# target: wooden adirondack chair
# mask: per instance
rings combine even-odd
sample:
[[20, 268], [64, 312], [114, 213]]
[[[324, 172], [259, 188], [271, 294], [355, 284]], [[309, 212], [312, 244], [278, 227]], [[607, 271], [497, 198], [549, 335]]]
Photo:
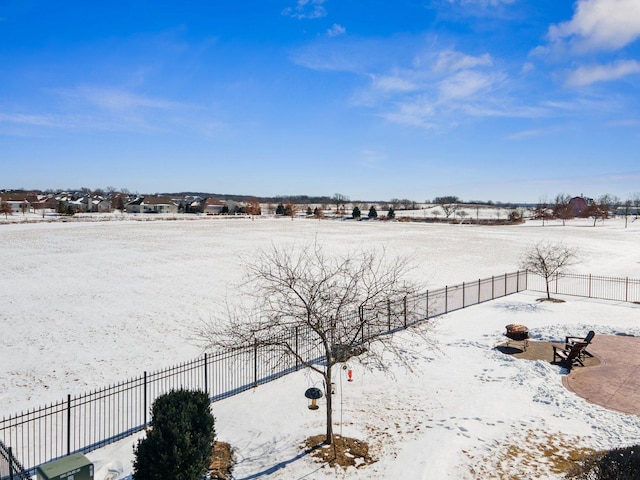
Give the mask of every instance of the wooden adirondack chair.
[[566, 368], [571, 369], [574, 364], [578, 364], [584, 366], [581, 356], [582, 352], [587, 345], [587, 342], [578, 342], [571, 344], [567, 349], [567, 346], [557, 345], [553, 346], [554, 355], [553, 360], [554, 364], [559, 359], [558, 363], [563, 364]]
[[[595, 335], [595, 331], [589, 331], [585, 338], [581, 338], [583, 337], [567, 336], [565, 339], [565, 348], [568, 348], [576, 343], [581, 342], [585, 342], [587, 347], [593, 339]], [[580, 354], [580, 359], [584, 359], [585, 354], [590, 357], [594, 356], [584, 348]]]

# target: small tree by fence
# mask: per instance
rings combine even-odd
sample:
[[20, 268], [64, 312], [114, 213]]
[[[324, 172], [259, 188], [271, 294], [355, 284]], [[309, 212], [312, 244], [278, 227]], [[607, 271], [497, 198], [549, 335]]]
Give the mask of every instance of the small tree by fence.
[[[119, 440], [143, 429], [149, 422], [149, 407], [161, 395], [175, 389], [201, 390], [207, 393], [213, 402], [229, 397], [279, 378], [300, 369], [301, 365], [292, 358], [286, 365], [268, 349], [253, 343], [240, 351], [224, 351], [211, 354], [159, 371], [150, 373], [92, 392], [75, 396], [68, 395], [65, 400], [0, 419], [0, 480], [10, 480], [7, 465], [23, 465], [26, 472], [34, 474], [37, 466], [57, 458], [76, 452], [86, 453]], [[406, 297], [396, 302], [390, 302], [374, 313], [379, 319], [372, 328], [362, 335], [375, 336], [401, 330], [433, 317], [526, 290], [545, 292], [544, 279], [521, 271], [445, 287]], [[553, 280], [551, 286], [555, 294], [572, 295], [630, 302], [640, 302], [640, 280], [586, 275], [564, 275]], [[320, 359], [321, 353], [318, 346], [303, 340], [310, 337], [297, 329], [291, 329], [291, 342], [306, 359]], [[10, 448], [20, 462], [7, 460]], [[29, 478], [17, 476], [20, 469], [15, 469], [14, 478], [23, 479]]]

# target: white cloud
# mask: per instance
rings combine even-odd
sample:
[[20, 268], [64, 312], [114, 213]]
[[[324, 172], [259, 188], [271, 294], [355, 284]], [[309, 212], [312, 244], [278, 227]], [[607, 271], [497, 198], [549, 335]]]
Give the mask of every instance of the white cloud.
[[330, 37], [335, 37], [343, 35], [346, 33], [346, 28], [341, 25], [337, 24], [333, 24], [331, 28], [327, 30], [327, 35]]
[[430, 129], [436, 128], [435, 123], [429, 119], [433, 117], [436, 113], [433, 103], [426, 99], [418, 97], [409, 102], [403, 102], [398, 104], [395, 110], [386, 112], [380, 115], [390, 122], [408, 126], [425, 128]]
[[567, 79], [567, 84], [575, 86], [584, 86], [599, 82], [603, 82], [616, 80], [626, 76], [640, 73], [640, 62], [632, 60], [628, 61], [621, 61], [606, 65], [600, 65], [584, 66], [577, 69], [570, 74]]
[[450, 49], [439, 52], [437, 60], [434, 66], [434, 70], [452, 72], [483, 66], [491, 66], [493, 63], [491, 56], [488, 54], [484, 54], [478, 57], [470, 56]]
[[[495, 104], [492, 95], [506, 81], [506, 75], [494, 69], [492, 57], [488, 54], [473, 56], [451, 49], [447, 49], [435, 52], [430, 48], [414, 60], [410, 68], [398, 69], [379, 75], [373, 75], [368, 99], [375, 98], [378, 93], [378, 107], [387, 111], [381, 115], [390, 122], [430, 129], [446, 127], [456, 123], [454, 119], [459, 113], [468, 116], [494, 116], [507, 114], [507, 110]], [[438, 120], [437, 127], [434, 118], [447, 119], [443, 122]], [[376, 104], [370, 101], [369, 106]]]
[[282, 15], [289, 16], [298, 19], [314, 19], [326, 16], [326, 11], [323, 5], [325, 0], [298, 0], [295, 7], [287, 7], [282, 11]]
[[439, 89], [441, 101], [457, 99], [463, 99], [471, 97], [482, 91], [490, 88], [496, 84], [496, 76], [472, 70], [465, 70], [443, 80], [439, 85]]
[[372, 87], [377, 90], [389, 92], [408, 92], [417, 90], [419, 87], [412, 79], [406, 78], [399, 74], [393, 74], [391, 75], [381, 75], [383, 76], [372, 75]]
[[522, 65], [521, 72], [523, 74], [525, 74], [535, 70], [536, 69], [535, 65], [531, 62], [526, 62]]
[[170, 109], [179, 106], [176, 103], [160, 99], [153, 98], [110, 87], [100, 87], [83, 86], [72, 89], [58, 90], [56, 92], [68, 100], [77, 101], [95, 106], [104, 110], [119, 111], [141, 108]]
[[550, 26], [548, 36], [553, 44], [567, 40], [580, 50], [614, 50], [622, 48], [640, 37], [640, 1], [636, 0], [578, 0], [574, 16], [570, 21]]

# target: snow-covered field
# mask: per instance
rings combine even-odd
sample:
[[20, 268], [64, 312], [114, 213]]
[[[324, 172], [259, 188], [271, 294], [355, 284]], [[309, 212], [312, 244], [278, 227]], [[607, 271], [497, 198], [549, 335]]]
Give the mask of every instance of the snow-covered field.
[[[575, 272], [640, 278], [640, 222], [630, 222], [626, 229], [622, 219], [611, 219], [592, 228], [592, 221], [571, 221], [566, 225], [532, 222], [510, 227], [273, 219], [215, 219], [187, 221], [53, 223], [0, 225], [0, 326], [0, 416], [60, 399], [198, 356], [201, 352], [193, 333], [228, 298], [232, 298], [243, 275], [242, 265], [250, 261], [258, 249], [273, 244], [284, 249], [316, 240], [335, 251], [384, 246], [389, 254], [410, 256], [416, 268], [411, 274], [431, 289], [516, 270], [524, 249], [540, 240], [562, 241], [579, 249], [581, 262], [573, 268]], [[372, 466], [343, 473], [318, 468], [308, 457], [298, 458], [300, 442], [309, 435], [323, 432], [323, 413], [307, 410], [303, 391], [320, 380], [304, 371], [213, 405], [219, 439], [230, 442], [237, 450], [236, 478], [430, 478], [494, 478], [493, 472], [525, 468], [519, 456], [548, 444], [581, 445], [602, 448], [640, 442], [640, 419], [589, 404], [562, 388], [560, 368], [540, 362], [517, 361], [490, 349], [501, 340], [506, 323], [525, 323], [538, 338], [559, 339], [567, 332], [579, 335], [594, 327], [600, 333], [619, 331], [640, 335], [640, 306], [571, 298], [564, 304], [537, 304], [535, 294], [523, 293], [440, 317], [433, 333], [438, 349], [427, 348], [408, 331], [398, 337], [415, 367], [406, 370], [392, 360], [388, 374], [354, 364], [355, 382], [339, 382], [338, 432], [370, 441], [379, 461]], [[96, 480], [127, 478], [130, 472], [132, 438], [88, 455], [97, 464]], [[561, 478], [546, 471], [520, 478]]]

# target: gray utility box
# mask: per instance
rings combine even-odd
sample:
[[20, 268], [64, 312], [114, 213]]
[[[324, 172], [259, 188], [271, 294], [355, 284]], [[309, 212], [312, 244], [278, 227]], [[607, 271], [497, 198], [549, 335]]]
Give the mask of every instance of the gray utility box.
[[93, 480], [94, 476], [94, 466], [85, 456], [80, 453], [76, 453], [39, 466], [36, 471], [37, 475], [37, 480]]

